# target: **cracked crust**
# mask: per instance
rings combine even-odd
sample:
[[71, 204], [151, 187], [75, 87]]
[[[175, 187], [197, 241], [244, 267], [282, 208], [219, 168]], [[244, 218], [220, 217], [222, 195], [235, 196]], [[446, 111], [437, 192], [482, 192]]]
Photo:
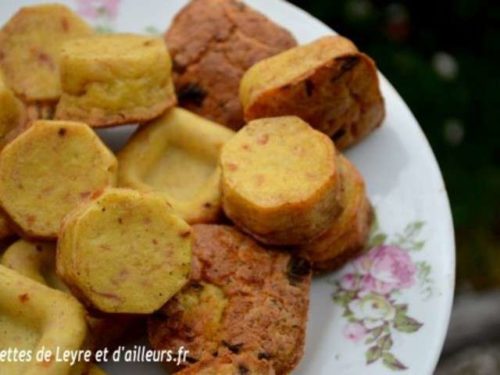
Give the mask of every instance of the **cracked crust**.
[[286, 374], [294, 368], [302, 357], [306, 326], [311, 274], [309, 265], [306, 261], [278, 251], [267, 251], [232, 227], [219, 225], [193, 225], [194, 239], [192, 275], [190, 284], [149, 319], [149, 338], [154, 349], [173, 349], [184, 345], [189, 351], [188, 362], [192, 363], [218, 356], [248, 353], [271, 362], [277, 374]]
[[245, 120], [248, 121], [259, 118], [292, 115], [298, 116], [317, 129], [332, 137], [338, 149], [343, 149], [359, 141], [380, 125], [385, 115], [384, 104], [379, 87], [376, 66], [371, 58], [357, 50], [356, 46], [348, 39], [338, 36], [329, 36], [317, 40], [309, 44], [295, 48], [260, 62], [247, 71], [241, 81], [240, 96], [244, 108]]
[[288, 31], [275, 24], [264, 16], [239, 1], [231, 0], [194, 0], [179, 13], [165, 36], [168, 47], [174, 61], [174, 79], [180, 105], [196, 113], [234, 129], [238, 129], [244, 124], [242, 111], [238, 96], [239, 82], [245, 71], [257, 62], [297, 45], [296, 41]]

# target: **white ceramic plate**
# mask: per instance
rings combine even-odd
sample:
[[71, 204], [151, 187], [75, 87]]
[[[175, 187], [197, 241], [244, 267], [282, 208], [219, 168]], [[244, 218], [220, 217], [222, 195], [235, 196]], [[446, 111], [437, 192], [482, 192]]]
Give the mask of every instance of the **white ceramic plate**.
[[[313, 283], [306, 349], [304, 358], [294, 373], [306, 375], [335, 374], [378, 375], [400, 370], [407, 374], [423, 375], [432, 373], [438, 359], [447, 329], [454, 287], [455, 254], [453, 228], [446, 191], [437, 163], [426, 139], [414, 117], [398, 94], [385, 78], [381, 77], [382, 91], [386, 100], [387, 116], [382, 127], [362, 143], [348, 151], [347, 155], [358, 167], [366, 179], [369, 195], [376, 209], [378, 220], [378, 229], [372, 238], [371, 250], [335, 274], [317, 279]], [[178, 10], [185, 4], [187, 0], [66, 0], [65, 2], [101, 30], [147, 33], [159, 33], [165, 30]], [[248, 3], [291, 31], [301, 43], [308, 42], [333, 31], [305, 12], [281, 0], [247, 0]], [[141, 374], [148, 375], [164, 373], [160, 366], [141, 363], [109, 363], [104, 365], [110, 374]], [[20, 6], [41, 1], [11, 1], [1, 0], [0, 5], [0, 23], [5, 22]], [[100, 133], [115, 148], [127, 139], [130, 129], [121, 129]]]

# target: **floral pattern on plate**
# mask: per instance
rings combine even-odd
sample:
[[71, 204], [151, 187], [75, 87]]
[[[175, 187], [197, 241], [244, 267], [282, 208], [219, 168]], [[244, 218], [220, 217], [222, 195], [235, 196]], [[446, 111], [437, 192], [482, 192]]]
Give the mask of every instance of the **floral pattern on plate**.
[[113, 31], [112, 25], [118, 14], [120, 6], [120, 0], [76, 0], [77, 11], [81, 16], [92, 22], [97, 32], [104, 33], [108, 33]]
[[409, 288], [419, 287], [423, 299], [427, 299], [433, 294], [431, 272], [431, 266], [425, 261], [414, 262], [410, 254], [424, 249], [425, 242], [417, 239], [425, 223], [417, 221], [407, 225], [401, 233], [397, 233], [391, 239], [384, 233], [380, 232], [377, 224], [374, 226], [367, 251], [344, 268], [339, 277], [334, 280], [335, 289], [333, 300], [343, 308], [343, 316], [347, 321], [343, 330], [344, 337], [355, 343], [363, 342], [366, 347], [365, 358], [367, 365], [380, 361], [390, 370], [404, 370], [408, 367], [393, 354], [395, 332], [410, 334], [418, 331], [423, 326], [422, 322], [409, 315], [409, 305], [401, 302], [401, 292]]

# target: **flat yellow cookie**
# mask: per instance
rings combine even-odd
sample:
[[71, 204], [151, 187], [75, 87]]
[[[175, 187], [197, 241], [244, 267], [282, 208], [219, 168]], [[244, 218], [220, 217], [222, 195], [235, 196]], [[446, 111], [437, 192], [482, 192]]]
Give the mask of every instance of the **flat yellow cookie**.
[[180, 108], [174, 108], [152, 123], [145, 126], [138, 131], [119, 154], [119, 185], [146, 192], [153, 191], [163, 195], [181, 217], [189, 223], [212, 222], [217, 219], [221, 211], [220, 192], [220, 169], [218, 165], [219, 154], [223, 144], [233, 136], [234, 132], [222, 126], [207, 120]]
[[103, 312], [114, 313], [148, 314], [160, 308], [163, 304], [183, 287], [188, 280], [191, 264], [191, 229], [184, 221], [172, 213], [171, 209], [163, 197], [151, 194], [143, 194], [129, 189], [109, 189], [94, 201], [82, 206], [67, 217], [62, 228], [57, 253], [56, 265], [58, 273], [75, 294], [86, 304]]
[[314, 129], [297, 117], [281, 117], [256, 120], [249, 123], [225, 144], [221, 153], [223, 208], [226, 215], [242, 229], [264, 243], [276, 245], [294, 245], [307, 242], [326, 231], [338, 213], [338, 176], [336, 162], [336, 153], [334, 144], [326, 135]]
[[4, 148], [0, 155], [0, 204], [16, 225], [29, 237], [53, 239], [57, 236], [63, 217], [80, 203], [88, 199], [115, 183], [117, 164], [116, 159], [89, 126], [82, 123], [55, 121], [35, 121], [32, 126]]
[[167, 109], [177, 104], [171, 75], [172, 63], [164, 41], [160, 38], [127, 34], [114, 34], [112, 35], [98, 35], [79, 39], [66, 43], [61, 52], [61, 81], [63, 93], [56, 109], [56, 119], [84, 121], [93, 127], [101, 127], [148, 121], [160, 115]]

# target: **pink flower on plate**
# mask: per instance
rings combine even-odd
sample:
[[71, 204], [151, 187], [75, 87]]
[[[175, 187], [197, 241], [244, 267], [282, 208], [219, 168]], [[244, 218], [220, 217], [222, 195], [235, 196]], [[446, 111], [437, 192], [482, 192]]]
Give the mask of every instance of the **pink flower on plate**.
[[358, 323], [350, 323], [345, 326], [343, 333], [346, 338], [351, 341], [356, 342], [360, 341], [367, 334], [367, 330], [366, 329], [362, 324]]
[[385, 295], [390, 293], [395, 290], [409, 288], [414, 285], [415, 281], [416, 268], [407, 252], [395, 246], [387, 245], [383, 245], [374, 248], [355, 262], [355, 268], [362, 276], [361, 285], [361, 289]]
[[350, 290], [350, 291], [359, 289], [359, 276], [353, 273], [348, 273], [341, 277], [340, 284], [342, 288], [342, 289], [346, 290]]
[[114, 19], [117, 15], [120, 3], [120, 0], [76, 0], [78, 8], [78, 13], [83, 16], [92, 19], [96, 19], [100, 17], [106, 17], [110, 19]]

